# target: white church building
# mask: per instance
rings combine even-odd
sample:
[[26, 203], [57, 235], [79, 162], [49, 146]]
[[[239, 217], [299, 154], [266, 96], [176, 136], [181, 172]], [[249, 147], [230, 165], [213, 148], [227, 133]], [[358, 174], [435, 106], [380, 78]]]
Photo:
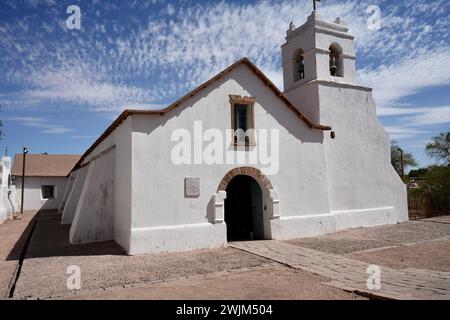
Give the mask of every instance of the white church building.
[[166, 108], [159, 110], [125, 110], [84, 154], [71, 172], [60, 208], [63, 224], [71, 224], [70, 241], [74, 244], [114, 239], [130, 255], [168, 251], [178, 251], [219, 246], [235, 240], [287, 239], [320, 235], [350, 228], [399, 223], [408, 220], [406, 187], [390, 164], [390, 143], [388, 134], [378, 121], [371, 89], [356, 84], [355, 51], [354, 38], [339, 18], [333, 23], [324, 21], [313, 11], [305, 24], [297, 28], [291, 25], [282, 48], [284, 87], [283, 93], [247, 58], [243, 58]]

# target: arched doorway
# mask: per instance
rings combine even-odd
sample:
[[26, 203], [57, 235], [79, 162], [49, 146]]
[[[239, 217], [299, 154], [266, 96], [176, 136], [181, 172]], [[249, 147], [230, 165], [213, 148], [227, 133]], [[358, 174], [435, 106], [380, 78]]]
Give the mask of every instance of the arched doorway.
[[227, 196], [225, 200], [225, 220], [227, 227], [227, 241], [261, 240], [265, 238], [264, 222], [263, 192], [258, 182], [252, 177], [248, 175], [235, 175], [228, 184], [226, 188]]

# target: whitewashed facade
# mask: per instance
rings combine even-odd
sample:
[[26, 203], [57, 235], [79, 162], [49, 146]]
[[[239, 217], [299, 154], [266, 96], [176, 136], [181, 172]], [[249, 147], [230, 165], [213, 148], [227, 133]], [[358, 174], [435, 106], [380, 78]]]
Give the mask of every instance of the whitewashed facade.
[[23, 154], [16, 154], [11, 172], [13, 187], [16, 191], [16, 193], [21, 199], [22, 193], [22, 188], [24, 188], [24, 199], [23, 207], [24, 211], [51, 210], [55, 210], [59, 208], [62, 202], [68, 182], [69, 178], [68, 176], [74, 166], [80, 158], [80, 155], [48, 154], [27, 154], [25, 160], [25, 182], [22, 181], [23, 176], [22, 172], [23, 168]]
[[[355, 83], [355, 57], [354, 40], [342, 22], [326, 23], [314, 11], [304, 26], [289, 29], [282, 49], [285, 90], [282, 94], [248, 59], [242, 59], [164, 110], [154, 111], [125, 111], [85, 154], [72, 172], [61, 205], [62, 223], [71, 224], [70, 243], [115, 240], [130, 254], [186, 250], [224, 245], [231, 238], [230, 229], [241, 235], [247, 233], [250, 239], [286, 239], [319, 235], [349, 228], [399, 223], [408, 219], [405, 186], [390, 164], [389, 136], [377, 120], [376, 109], [370, 88], [361, 87]], [[221, 151], [251, 157], [263, 143], [261, 139], [246, 147], [235, 147], [232, 137], [225, 133], [232, 128], [234, 110], [230, 101], [236, 99], [253, 101], [251, 121], [254, 128], [278, 131], [278, 157], [273, 157], [277, 171], [271, 172], [263, 161], [221, 164], [207, 164], [194, 158], [191, 164], [178, 164], [172, 157], [177, 144], [173, 135], [181, 129], [195, 136], [196, 131], [201, 130], [203, 139], [208, 129], [220, 130], [228, 138]], [[336, 51], [337, 74], [331, 75], [331, 53]], [[297, 75], [300, 51], [304, 65], [303, 75]], [[191, 154], [197, 154], [194, 141]], [[241, 228], [239, 224], [244, 220], [247, 227]], [[203, 140], [202, 147], [209, 144]]]
[[[65, 191], [67, 186], [68, 177], [48, 177], [30, 176], [25, 178], [24, 211], [49, 210], [54, 210], [59, 208]], [[22, 179], [19, 175], [14, 178], [14, 184], [20, 198], [22, 189]], [[53, 196], [48, 198], [43, 195], [42, 186], [53, 186]]]

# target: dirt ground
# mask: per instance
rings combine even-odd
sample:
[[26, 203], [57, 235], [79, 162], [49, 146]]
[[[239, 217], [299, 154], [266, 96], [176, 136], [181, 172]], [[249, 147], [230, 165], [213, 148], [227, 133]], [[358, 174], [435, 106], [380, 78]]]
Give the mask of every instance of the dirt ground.
[[431, 241], [426, 243], [385, 249], [365, 252], [357, 252], [345, 255], [350, 258], [368, 262], [372, 264], [376, 264], [398, 269], [404, 269], [412, 267], [420, 269], [424, 269], [450, 272], [450, 240], [443, 240], [439, 241]]
[[17, 284], [14, 296], [18, 298], [42, 298], [69, 294], [66, 283], [69, 276], [66, 272], [68, 267], [74, 265], [81, 268], [82, 287], [84, 291], [110, 287], [124, 286], [146, 282], [157, 281], [185, 276], [206, 274], [223, 271], [263, 265], [270, 262], [266, 259], [231, 248], [223, 248], [166, 254], [159, 254], [135, 256], [126, 256], [121, 248], [113, 241], [80, 245], [69, 245], [68, 236], [69, 227], [60, 225], [60, 215], [53, 213], [39, 214], [37, 223], [31, 239]]
[[[113, 241], [81, 245], [70, 245], [68, 241], [69, 226], [60, 226], [60, 216], [54, 212], [39, 213], [14, 290], [14, 299], [54, 298], [59, 299], [360, 299], [357, 295], [325, 285], [330, 280], [305, 271], [295, 270], [267, 259], [236, 249], [228, 247], [177, 253], [167, 253], [127, 257], [121, 248]], [[426, 221], [415, 221], [397, 225], [349, 230], [319, 237], [298, 239], [287, 242], [292, 244], [399, 269], [416, 268], [450, 271], [450, 217]], [[6, 289], [16, 267], [31, 225], [33, 214], [22, 221], [9, 221], [0, 227], [0, 289]], [[81, 290], [75, 294], [67, 289], [67, 266], [78, 265], [81, 270]]]
[[342, 290], [333, 288], [323, 284], [327, 279], [303, 271], [291, 269], [283, 266], [276, 266], [254, 270], [233, 272], [222, 275], [213, 275], [202, 278], [183, 279], [158, 283], [136, 288], [120, 288], [110, 289], [92, 294], [82, 294], [71, 297], [67, 299], [147, 299], [151, 300], [158, 299], [219, 300], [223, 299], [228, 300], [311, 300], [319, 299], [336, 300], [344, 300], [365, 299], [355, 294], [349, 293]]

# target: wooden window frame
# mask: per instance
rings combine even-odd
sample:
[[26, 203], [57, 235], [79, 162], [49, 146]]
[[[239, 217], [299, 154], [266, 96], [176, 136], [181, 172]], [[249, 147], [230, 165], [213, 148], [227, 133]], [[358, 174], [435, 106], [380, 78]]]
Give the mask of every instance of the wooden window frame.
[[[232, 139], [232, 144], [235, 146], [256, 146], [255, 133], [254, 108], [255, 103], [257, 98], [251, 97], [244, 97], [236, 95], [230, 95], [231, 117]], [[235, 113], [236, 105], [247, 105], [247, 134], [249, 129], [253, 129], [250, 131], [250, 135], [245, 136], [249, 138], [244, 142], [237, 141], [236, 136], [236, 115]]]

